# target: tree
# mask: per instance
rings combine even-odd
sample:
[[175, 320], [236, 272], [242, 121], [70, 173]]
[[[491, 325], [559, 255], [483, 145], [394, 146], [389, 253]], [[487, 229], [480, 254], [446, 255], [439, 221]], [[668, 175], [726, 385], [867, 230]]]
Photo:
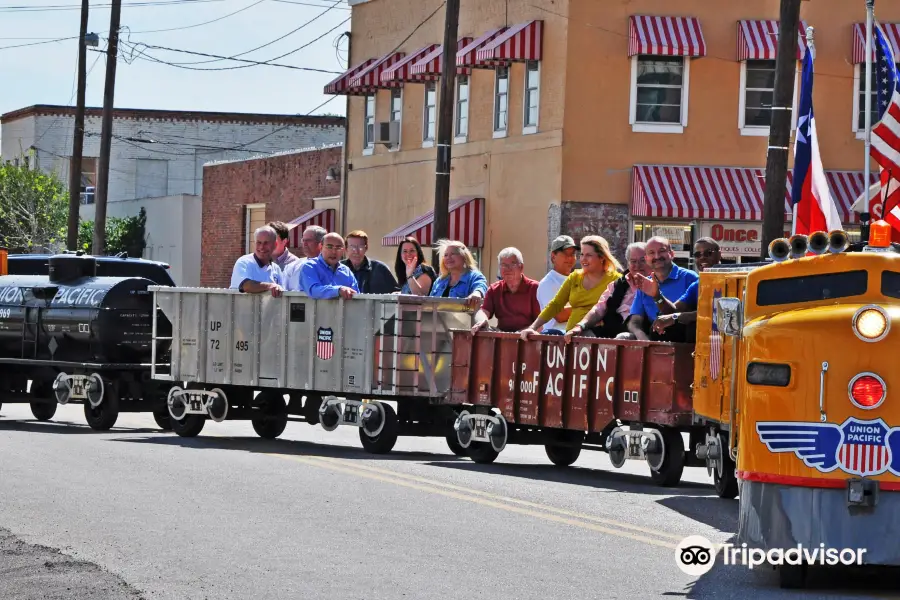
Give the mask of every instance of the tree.
[[[121, 218], [110, 217], [106, 220], [106, 255], [114, 255], [126, 251], [130, 257], [141, 257], [146, 246], [145, 234], [146, 230], [146, 211], [142, 206], [137, 216]], [[78, 241], [78, 248], [90, 254], [93, 239], [94, 222], [81, 220], [79, 224]]]
[[48, 174], [22, 166], [7, 163], [0, 166], [0, 244], [12, 253], [53, 253], [61, 250], [65, 244], [65, 229], [67, 222], [68, 194], [65, 184], [53, 174]]

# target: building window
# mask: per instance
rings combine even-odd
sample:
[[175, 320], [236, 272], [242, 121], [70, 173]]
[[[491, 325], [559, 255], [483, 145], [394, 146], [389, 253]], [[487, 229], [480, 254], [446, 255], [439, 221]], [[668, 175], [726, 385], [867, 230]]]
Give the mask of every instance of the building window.
[[[866, 81], [865, 76], [867, 64], [863, 63], [855, 66], [854, 79], [854, 126], [853, 131], [858, 134], [859, 139], [864, 139], [865, 135], [865, 111]], [[873, 125], [877, 123], [878, 119], [879, 110], [877, 98], [877, 82], [875, 77], [873, 77], [871, 87], [871, 121]]]
[[375, 106], [375, 95], [365, 96], [365, 106], [364, 121], [365, 125], [364, 130], [364, 149], [369, 151], [370, 154], [372, 149], [374, 149], [374, 136]]
[[681, 133], [687, 124], [690, 59], [681, 57], [635, 56], [632, 60], [632, 76], [630, 121], [635, 132]]
[[744, 80], [745, 84], [743, 92], [744, 100], [744, 127], [756, 127], [769, 128], [771, 122], [774, 97], [775, 73], [775, 60], [749, 60], [744, 63], [745, 76]]
[[263, 226], [267, 223], [266, 219], [265, 204], [254, 204], [250, 205], [246, 205], [245, 221], [246, 225], [246, 253], [253, 253], [255, 249], [255, 240], [254, 233], [256, 229]]
[[507, 133], [508, 117], [508, 95], [509, 71], [507, 67], [501, 67], [496, 69], [494, 109], [494, 137], [505, 137]]
[[523, 134], [537, 133], [539, 110], [539, 92], [540, 76], [539, 61], [529, 61], [526, 63], [525, 78], [524, 111]]
[[[402, 117], [402, 89], [397, 88], [391, 90], [390, 121], [398, 123], [398, 131], [401, 131]], [[391, 146], [391, 150], [398, 150], [400, 147], [400, 138], [399, 135], [397, 143]]]
[[80, 204], [93, 204], [95, 201], [95, 189], [97, 177], [97, 158], [89, 157], [83, 157], [81, 165], [80, 196]]
[[423, 141], [429, 146], [433, 145], [436, 131], [436, 83], [432, 81], [425, 84], [425, 94], [423, 124]]
[[468, 132], [469, 93], [470, 88], [468, 75], [459, 75], [456, 80], [457, 84], [457, 97], [455, 115], [455, 135], [456, 141], [466, 141]]

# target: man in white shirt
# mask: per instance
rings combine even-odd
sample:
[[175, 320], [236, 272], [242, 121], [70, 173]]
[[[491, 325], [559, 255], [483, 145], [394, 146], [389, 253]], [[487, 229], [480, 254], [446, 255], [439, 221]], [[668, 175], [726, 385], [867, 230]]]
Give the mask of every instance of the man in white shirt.
[[305, 258], [300, 258], [289, 265], [286, 269], [284, 275], [286, 287], [287, 291], [299, 291], [303, 292], [301, 271], [303, 264], [309, 260], [315, 260], [321, 253], [327, 231], [322, 226], [310, 226], [302, 233], [301, 244]]
[[[540, 282], [537, 291], [537, 298], [542, 310], [545, 306], [551, 302], [567, 277], [571, 274], [576, 263], [576, 251], [577, 247], [573, 239], [566, 235], [560, 235], [551, 243], [551, 253], [550, 257], [552, 268]], [[572, 308], [568, 305], [544, 326], [544, 330], [559, 328], [567, 322]]]
[[239, 290], [244, 293], [262, 293], [269, 292], [276, 297], [280, 296], [284, 288], [283, 274], [280, 268], [272, 259], [272, 253], [275, 247], [277, 236], [276, 231], [268, 225], [259, 228], [254, 232], [255, 242], [255, 251], [239, 258], [235, 263], [230, 284], [230, 288]]

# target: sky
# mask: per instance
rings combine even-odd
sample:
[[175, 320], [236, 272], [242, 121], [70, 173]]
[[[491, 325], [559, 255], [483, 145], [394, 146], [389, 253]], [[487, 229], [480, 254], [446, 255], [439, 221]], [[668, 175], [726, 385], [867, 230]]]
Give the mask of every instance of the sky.
[[[114, 104], [116, 108], [130, 108], [288, 114], [345, 114], [345, 97], [323, 95], [323, 87], [347, 67], [347, 39], [339, 36], [350, 29], [350, 11], [346, 0], [123, 0]], [[0, 114], [35, 104], [74, 105], [81, 0], [0, 0]], [[87, 49], [86, 106], [102, 107], [111, 0], [92, 0], [88, 30], [100, 35], [99, 47]], [[244, 54], [238, 58], [329, 71], [319, 72], [244, 63], [164, 50], [152, 46], [223, 56], [234, 56], [275, 41], [269, 46]], [[167, 63], [182, 63], [187, 69], [156, 62], [150, 58]], [[237, 66], [243, 68], [224, 70], [195, 70]], [[297, 49], [293, 54], [275, 59]]]

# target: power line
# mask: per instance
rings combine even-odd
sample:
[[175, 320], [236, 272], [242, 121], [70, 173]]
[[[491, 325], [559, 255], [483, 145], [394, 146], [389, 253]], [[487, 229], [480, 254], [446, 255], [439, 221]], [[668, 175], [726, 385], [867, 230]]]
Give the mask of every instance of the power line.
[[[319, 7], [323, 7], [326, 5], [318, 4], [314, 4], [306, 2], [302, 2], [297, 0], [272, 0], [272, 1], [281, 3], [298, 5], [307, 6]], [[339, 10], [352, 10], [349, 6], [347, 7], [340, 7]], [[342, 3], [344, 0], [339, 0], [338, 4]]]
[[190, 25], [165, 29], [138, 31], [129, 31], [129, 34], [143, 34], [165, 32], [184, 30], [198, 27], [214, 23], [225, 19], [254, 7], [267, 0], [257, 0], [257, 1], [245, 7], [217, 18], [212, 20]]
[[[14, 5], [0, 6], [0, 12], [6, 13], [27, 12], [50, 12], [70, 10], [80, 10], [80, 4], [78, 5], [41, 5], [33, 6]], [[173, 6], [187, 6], [201, 3], [220, 2], [225, 0], [146, 0], [144, 1], [123, 4], [123, 8], [142, 7]], [[110, 8], [112, 4], [95, 4], [91, 8]]]
[[13, 45], [0, 47], [0, 50], [4, 50], [18, 48], [27, 47], [45, 44], [53, 43], [78, 39], [78, 36], [67, 37], [51, 39], [44, 41]]

